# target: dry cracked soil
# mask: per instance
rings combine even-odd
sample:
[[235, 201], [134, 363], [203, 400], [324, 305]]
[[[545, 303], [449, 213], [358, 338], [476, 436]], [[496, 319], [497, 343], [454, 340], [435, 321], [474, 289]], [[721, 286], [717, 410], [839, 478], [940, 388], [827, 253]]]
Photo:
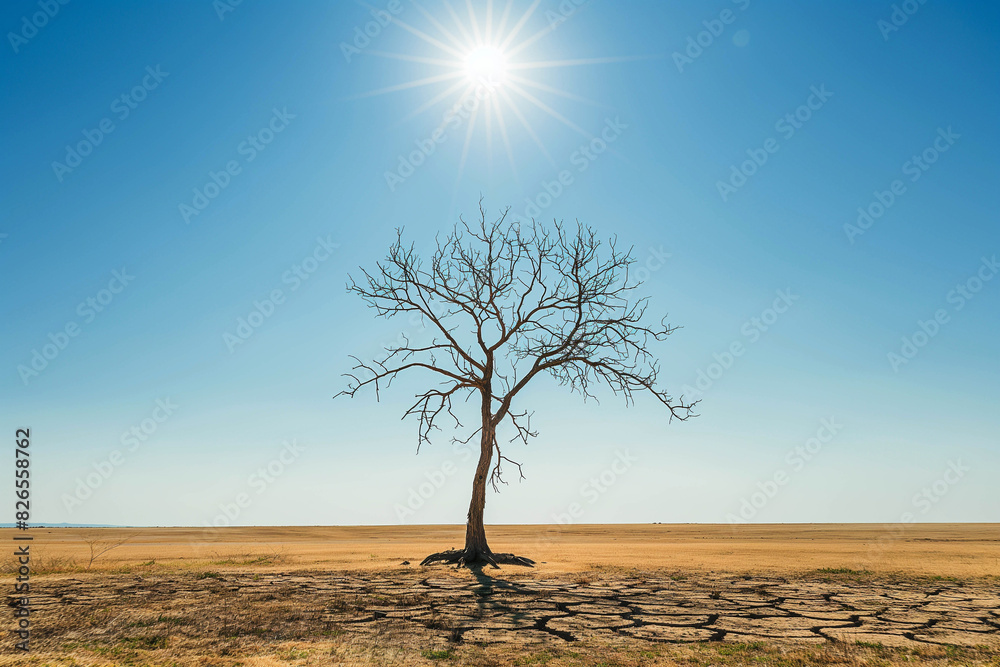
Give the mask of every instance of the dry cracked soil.
[[110, 659], [110, 664], [161, 664], [144, 660], [169, 647], [174, 655], [241, 655], [262, 644], [352, 643], [361, 646], [389, 646], [434, 660], [458, 646], [498, 647], [521, 651], [578, 645], [647, 645], [714, 642], [815, 644], [836, 643], [900, 648], [965, 647], [994, 654], [1000, 646], [1000, 591], [991, 580], [959, 580], [826, 577], [819, 575], [794, 578], [749, 575], [638, 573], [587, 575], [455, 570], [443, 567], [419, 568], [411, 566], [392, 571], [194, 572], [131, 574], [99, 573], [41, 578], [33, 595], [33, 649], [48, 655], [90, 654]]

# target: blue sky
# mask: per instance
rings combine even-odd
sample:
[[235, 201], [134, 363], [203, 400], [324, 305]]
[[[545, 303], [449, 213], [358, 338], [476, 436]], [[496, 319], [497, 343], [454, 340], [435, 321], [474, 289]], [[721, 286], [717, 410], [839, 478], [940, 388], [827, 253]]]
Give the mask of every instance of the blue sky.
[[[353, 354], [370, 357], [401, 332], [423, 335], [412, 323], [378, 321], [344, 289], [348, 273], [380, 260], [400, 225], [420, 249], [478, 205], [544, 219], [579, 220], [634, 247], [653, 306], [683, 328], [658, 348], [666, 388], [702, 398], [698, 419], [671, 424], [651, 400], [627, 409], [611, 396], [587, 405], [544, 380], [524, 396], [541, 436], [514, 451], [528, 478], [487, 497], [487, 523], [550, 523], [576, 503], [575, 522], [797, 522], [996, 521], [998, 473], [998, 268], [998, 6], [979, 2], [915, 3], [893, 16], [893, 3], [624, 2], [539, 0], [509, 44], [508, 79], [467, 115], [447, 115], [462, 93], [443, 94], [460, 78], [406, 86], [452, 70], [477, 38], [485, 42], [487, 2], [473, 2], [479, 34], [463, 2], [452, 2], [462, 28], [441, 1], [372, 4], [395, 19], [382, 26], [361, 3], [198, 3], [7, 2], [2, 9], [3, 142], [2, 303], [4, 430], [31, 426], [35, 520], [141, 525], [463, 523], [475, 460], [443, 437], [416, 455], [415, 423], [398, 421], [416, 385], [402, 384], [377, 404], [371, 394], [334, 402]], [[507, 34], [534, 3], [513, 0]], [[495, 112], [486, 130], [485, 107], [501, 108], [509, 154]], [[571, 65], [514, 69], [514, 64], [567, 62]], [[497, 0], [491, 14], [496, 28], [506, 2]], [[239, 339], [240, 318], [258, 325]]]

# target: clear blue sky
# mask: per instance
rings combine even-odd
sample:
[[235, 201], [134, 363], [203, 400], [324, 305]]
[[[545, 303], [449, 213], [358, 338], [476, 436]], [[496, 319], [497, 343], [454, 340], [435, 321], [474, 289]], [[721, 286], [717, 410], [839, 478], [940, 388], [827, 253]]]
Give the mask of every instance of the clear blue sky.
[[[589, 2], [553, 26], [560, 2], [540, 0], [507, 46], [506, 73], [471, 114], [447, 114], [461, 94], [442, 74], [485, 35], [487, 2], [475, 1], [478, 33], [463, 2], [452, 0], [461, 29], [443, 1], [373, 3], [395, 14], [385, 27], [372, 23], [367, 6], [346, 2], [69, 2], [47, 17], [38, 2], [17, 0], [1, 9], [3, 94], [2, 351], [3, 433], [31, 426], [35, 521], [202, 526], [229, 511], [240, 524], [462, 523], [475, 461], [450, 447], [447, 434], [415, 455], [415, 423], [398, 421], [414, 387], [334, 402], [351, 354], [369, 356], [402, 331], [421, 336], [410, 323], [378, 321], [344, 289], [348, 273], [381, 259], [399, 225], [420, 249], [483, 198], [491, 212], [510, 204], [516, 214], [581, 221], [636, 248], [653, 306], [683, 328], [659, 348], [667, 388], [697, 390], [701, 417], [672, 425], [650, 400], [627, 409], [608, 395], [597, 406], [543, 381], [524, 398], [541, 436], [514, 451], [528, 478], [488, 497], [487, 522], [548, 522], [577, 502], [580, 522], [865, 521], [997, 521], [1000, 282], [991, 263], [1000, 252], [997, 213], [1000, 7], [979, 1], [913, 3], [914, 14], [893, 16], [892, 3]], [[532, 3], [514, 0], [504, 30], [509, 34]], [[404, 161], [420, 145], [435, 148], [410, 175]], [[506, 2], [497, 0], [491, 13], [495, 34]], [[240, 317], [260, 325], [239, 339]], [[530, 68], [516, 65], [556, 61], [573, 66]]]

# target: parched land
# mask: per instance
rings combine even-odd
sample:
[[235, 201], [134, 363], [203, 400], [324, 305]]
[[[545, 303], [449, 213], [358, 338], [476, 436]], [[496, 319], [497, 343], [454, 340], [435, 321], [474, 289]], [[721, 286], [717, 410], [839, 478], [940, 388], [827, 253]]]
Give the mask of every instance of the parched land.
[[[599, 665], [785, 665], [1000, 664], [1000, 531], [998, 526], [913, 526], [871, 548], [892, 527], [866, 526], [658, 526], [498, 527], [491, 530], [496, 547], [536, 557], [539, 567], [473, 571], [416, 565], [424, 554], [460, 543], [461, 527], [435, 527], [231, 529], [210, 534], [188, 529], [36, 530], [32, 548], [38, 573], [32, 579], [32, 654], [17, 654], [7, 639], [0, 655], [3, 665], [319, 665], [350, 664]], [[90, 561], [90, 554], [128, 539]], [[11, 598], [12, 576], [4, 582]]]

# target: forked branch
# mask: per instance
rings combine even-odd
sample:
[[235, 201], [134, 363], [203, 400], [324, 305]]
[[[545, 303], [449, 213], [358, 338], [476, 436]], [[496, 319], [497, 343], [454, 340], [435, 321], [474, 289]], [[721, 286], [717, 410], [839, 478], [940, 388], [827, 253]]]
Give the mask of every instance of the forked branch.
[[429, 260], [424, 263], [412, 244], [405, 246], [401, 228], [386, 257], [373, 272], [362, 271], [363, 279], [349, 281], [348, 290], [360, 296], [381, 317], [418, 315], [434, 333], [432, 341], [420, 343], [402, 337], [402, 343], [386, 346], [381, 357], [366, 363], [356, 357], [344, 395], [353, 397], [359, 390], [373, 385], [377, 397], [401, 374], [424, 372], [433, 387], [415, 395], [414, 402], [403, 414], [418, 420], [418, 445], [428, 441], [443, 417], [456, 429], [463, 424], [454, 411], [454, 399], [478, 396], [483, 399], [482, 421], [465, 442], [478, 433], [495, 456], [489, 479], [494, 488], [503, 482], [503, 464], [522, 467], [503, 452], [496, 433], [506, 423], [515, 435], [505, 442], [526, 442], [537, 434], [531, 430], [528, 412], [513, 412], [516, 397], [538, 375], [547, 375], [587, 399], [597, 397], [596, 388], [602, 385], [631, 405], [639, 393], [649, 393], [669, 410], [669, 420], [691, 418], [697, 402], [674, 397], [659, 385], [660, 367], [649, 347], [678, 330], [666, 322], [646, 324], [648, 298], [635, 296], [640, 283], [629, 273], [634, 261], [631, 248], [620, 250], [614, 237], [604, 244], [588, 226], [511, 222], [508, 209], [490, 222], [481, 205], [477, 221], [460, 220], [448, 234], [437, 237]]

